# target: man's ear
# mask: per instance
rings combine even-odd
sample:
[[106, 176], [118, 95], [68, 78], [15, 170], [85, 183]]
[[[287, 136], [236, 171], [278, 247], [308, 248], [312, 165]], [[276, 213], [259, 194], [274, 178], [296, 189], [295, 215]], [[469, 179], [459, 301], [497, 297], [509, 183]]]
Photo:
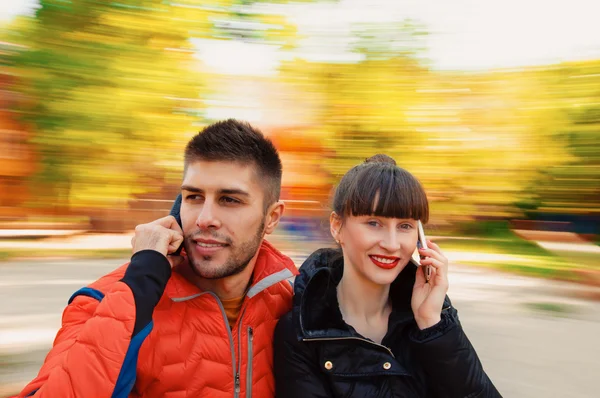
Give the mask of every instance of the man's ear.
[[280, 200], [270, 205], [268, 211], [267, 209], [267, 214], [265, 222], [265, 234], [271, 234], [275, 229], [279, 223], [285, 210], [285, 206], [284, 202]]
[[336, 242], [337, 243], [341, 245], [342, 241], [341, 236], [341, 230], [343, 223], [343, 221], [341, 217], [334, 212], [333, 211], [330, 215], [330, 232], [332, 236]]

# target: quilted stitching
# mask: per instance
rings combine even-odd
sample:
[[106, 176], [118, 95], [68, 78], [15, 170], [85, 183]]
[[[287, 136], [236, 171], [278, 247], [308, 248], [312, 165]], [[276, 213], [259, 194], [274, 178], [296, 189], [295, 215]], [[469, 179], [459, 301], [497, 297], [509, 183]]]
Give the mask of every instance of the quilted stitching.
[[[167, 297], [169, 293], [181, 297], [196, 294], [195, 288], [174, 274], [174, 278], [155, 310], [153, 316], [154, 328], [140, 349], [136, 387], [140, 397], [190, 397], [195, 396], [216, 397], [232, 397], [234, 393], [234, 372], [226, 323], [215, 297], [207, 293], [188, 300], [174, 301]], [[273, 351], [272, 346], [272, 336], [278, 319], [291, 309], [292, 290], [288, 283], [284, 280], [247, 299], [241, 324], [232, 331], [237, 369], [238, 361], [242, 362], [240, 373], [240, 396], [245, 396], [248, 355], [247, 350], [247, 327], [253, 327], [253, 347], [252, 392], [254, 396], [265, 397], [274, 396], [274, 382], [272, 374]], [[266, 243], [263, 253], [257, 262], [255, 276], [265, 277], [284, 268], [293, 267], [293, 263]], [[240, 326], [241, 351], [239, 350], [238, 331]]]
[[[173, 272], [166, 289], [153, 314], [153, 329], [139, 349], [135, 386], [131, 397], [232, 397], [234, 393], [234, 373], [228, 328], [215, 297], [206, 293], [189, 300], [175, 301], [171, 299], [198, 293], [198, 289], [183, 279], [177, 272]], [[63, 383], [61, 396], [89, 396], [89, 386], [94, 385], [94, 395], [109, 396], [119, 372], [135, 322], [134, 299], [129, 287], [121, 281], [128, 263], [88, 286], [105, 294], [101, 304], [95, 299], [84, 296], [77, 296], [63, 314], [63, 327], [56, 336], [54, 348], [46, 359], [39, 376], [27, 386], [27, 392], [36, 391], [55, 390], [60, 387], [49, 382]], [[237, 328], [232, 333], [236, 365], [241, 361], [240, 378], [240, 396], [245, 396], [248, 357], [247, 328], [253, 327], [252, 394], [257, 397], [274, 396], [272, 335], [278, 319], [291, 309], [292, 287], [284, 280], [247, 299], [239, 336]], [[297, 273], [292, 261], [265, 242], [257, 259], [254, 283], [285, 269]], [[49, 378], [50, 373], [59, 377]], [[84, 363], [80, 358], [88, 358]]]
[[[178, 396], [176, 392], [186, 390], [189, 396], [232, 397], [234, 390], [233, 369], [227, 332], [224, 320], [215, 298], [210, 295], [203, 295], [194, 299], [182, 302], [162, 301], [154, 312], [154, 328], [140, 350], [138, 379], [136, 383], [142, 396]], [[245, 396], [247, 352], [247, 326], [254, 328], [253, 350], [253, 395], [262, 397], [272, 395], [274, 391], [274, 383], [272, 379], [272, 343], [271, 338], [278, 318], [291, 309], [291, 292], [279, 283], [267, 289], [250, 300], [243, 317], [241, 338], [242, 342], [241, 396]], [[238, 348], [238, 336], [237, 329], [233, 329], [233, 335], [237, 362]]]

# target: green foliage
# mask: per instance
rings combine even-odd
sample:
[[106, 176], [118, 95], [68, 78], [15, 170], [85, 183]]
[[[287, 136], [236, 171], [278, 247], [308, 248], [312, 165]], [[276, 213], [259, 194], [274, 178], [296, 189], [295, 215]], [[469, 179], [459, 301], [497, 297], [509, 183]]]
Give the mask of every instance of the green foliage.
[[191, 119], [180, 110], [185, 99], [196, 98], [201, 87], [189, 46], [187, 31], [169, 17], [170, 7], [160, 0], [127, 2], [127, 6], [115, 2], [42, 0], [35, 18], [29, 22], [27, 34], [22, 36], [26, 48], [13, 58], [14, 67], [20, 72], [21, 90], [30, 100], [30, 106], [23, 111], [23, 117], [35, 134], [32, 140], [41, 155], [42, 168], [35, 181], [36, 191], [49, 202], [59, 205], [113, 206], [131, 194], [145, 190], [144, 174], [156, 171], [156, 163], [174, 154], [174, 149], [191, 128]]
[[[473, 220], [476, 216], [493, 218], [534, 217], [544, 212], [599, 215], [600, 202], [600, 61], [586, 61], [485, 73], [451, 73], [430, 70], [424, 58], [426, 29], [414, 20], [398, 23], [354, 25], [351, 50], [363, 57], [357, 62], [309, 62], [298, 58], [284, 62], [276, 79], [312, 105], [307, 135], [320, 137], [325, 148], [336, 156], [322, 163], [334, 183], [346, 170], [374, 153], [386, 152], [422, 180], [432, 201], [434, 213], [459, 221]], [[3, 41], [21, 46], [2, 60], [19, 79], [18, 92], [27, 100], [15, 110], [32, 130], [32, 141], [40, 154], [40, 171], [32, 184], [36, 189], [35, 202], [56, 205], [111, 207], [128, 199], [132, 194], [150, 191], [180, 170], [182, 146], [202, 121], [201, 100], [219, 90], [219, 80], [200, 72], [201, 60], [194, 58], [190, 38], [244, 41], [279, 45], [283, 52], [295, 47], [300, 36], [283, 14], [259, 1], [227, 0], [166, 2], [161, 0], [124, 0], [120, 2], [42, 0], [34, 18], [19, 18], [0, 32]]]

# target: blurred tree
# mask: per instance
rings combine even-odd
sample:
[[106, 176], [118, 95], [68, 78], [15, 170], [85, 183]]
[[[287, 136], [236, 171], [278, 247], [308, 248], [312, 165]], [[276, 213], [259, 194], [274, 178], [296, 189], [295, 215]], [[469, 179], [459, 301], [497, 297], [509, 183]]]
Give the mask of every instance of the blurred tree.
[[362, 58], [349, 62], [309, 62], [297, 59], [282, 66], [282, 78], [309, 93], [321, 92], [325, 99], [319, 115], [324, 140], [337, 156], [326, 165], [337, 177], [373, 153], [384, 152], [395, 157], [399, 164], [419, 176], [427, 188], [436, 213], [455, 219], [471, 219], [477, 216], [496, 218], [519, 217], [536, 209], [558, 206], [564, 211], [580, 212], [598, 208], [598, 164], [596, 155], [599, 130], [597, 125], [598, 77], [597, 61], [576, 68], [560, 66], [470, 73], [430, 71], [423, 56], [426, 30], [413, 20], [402, 23], [355, 25], [353, 47]]
[[35, 201], [41, 205], [52, 203], [67, 206], [111, 206], [126, 201], [132, 194], [152, 190], [160, 182], [162, 173], [181, 168], [181, 147], [197, 122], [202, 121], [200, 94], [208, 95], [203, 75], [190, 38], [256, 40], [277, 43], [284, 48], [292, 46], [295, 30], [280, 14], [262, 6], [265, 1], [223, 0], [200, 1], [128, 0], [109, 2], [93, 0], [40, 0], [40, 6], [33, 19], [22, 19], [11, 28], [11, 41], [28, 47], [11, 58], [23, 82], [19, 90], [35, 102], [23, 111], [24, 120], [34, 128], [32, 142], [39, 148], [42, 158], [42, 166], [33, 185], [43, 184], [42, 194]]
[[[547, 142], [555, 146], [560, 143], [558, 150], [562, 153], [565, 160], [539, 169], [539, 173], [545, 176], [540, 182], [530, 186], [536, 204], [529, 209], [530, 215], [534, 217], [543, 216], [544, 213], [582, 215], [600, 216], [600, 60], [575, 62], [558, 65], [545, 71], [541, 75], [545, 80], [548, 92], [552, 93], [551, 104], [555, 114], [563, 115], [567, 122], [552, 126], [552, 135]], [[600, 232], [597, 226], [595, 233]]]
[[17, 27], [24, 33], [28, 27], [28, 21], [19, 18], [14, 20], [11, 24], [0, 26], [0, 148], [3, 148], [0, 152], [0, 216], [13, 216], [18, 213], [17, 209], [29, 200], [28, 187], [28, 181], [35, 172], [36, 165], [34, 148], [28, 144], [30, 133], [28, 126], [21, 121], [19, 109], [27, 104], [26, 100], [18, 91], [20, 80], [17, 75], [13, 61], [15, 57], [24, 47], [10, 41], [10, 32]]
[[26, 33], [14, 31], [14, 40], [28, 47], [13, 59], [15, 66], [21, 75], [21, 91], [35, 102], [24, 111], [24, 118], [34, 129], [34, 142], [43, 157], [41, 171], [34, 182], [37, 188], [36, 202], [43, 206], [50, 203], [68, 206], [116, 206], [133, 193], [151, 190], [152, 174], [161, 160], [172, 158], [190, 130], [191, 119], [183, 110], [197, 97], [200, 86], [185, 28], [171, 17], [169, 5], [159, 0], [117, 2], [41, 0], [31, 27]]
[[402, 159], [401, 164], [408, 157], [415, 159], [417, 154], [407, 154], [404, 149], [418, 139], [409, 132], [405, 112], [417, 99], [416, 90], [429, 72], [417, 59], [422, 46], [413, 44], [425, 34], [424, 29], [411, 21], [384, 25], [362, 24], [354, 26], [352, 50], [361, 55], [361, 59], [356, 62], [313, 62], [297, 59], [283, 64], [281, 68], [281, 79], [310, 93], [319, 93], [324, 97], [323, 106], [319, 113], [321, 127], [327, 144], [336, 154], [335, 160], [325, 165], [333, 175], [339, 177], [351, 167], [376, 152], [384, 152]]
[[[395, 157], [400, 165], [415, 173], [424, 183], [434, 203], [435, 212], [457, 218], [518, 216], [522, 211], [533, 218], [541, 213], [599, 213], [600, 61], [575, 62], [558, 65], [476, 73], [430, 71], [425, 55], [427, 30], [414, 20], [393, 23], [352, 25], [347, 51], [357, 57], [354, 61], [311, 62], [298, 58], [283, 63], [278, 79], [291, 87], [290, 92], [304, 94], [311, 105], [307, 136], [321, 138], [326, 152], [335, 151], [335, 158], [321, 164], [334, 181], [348, 169], [374, 153], [385, 152]], [[10, 115], [21, 114], [42, 157], [40, 172], [34, 183], [38, 203], [81, 206], [112, 206], [137, 193], [151, 191], [165, 177], [179, 176], [182, 145], [203, 120], [202, 99], [218, 96], [223, 83], [270, 78], [207, 76], [189, 38], [274, 45], [281, 51], [293, 50], [301, 37], [286, 16], [290, 12], [276, 2], [243, 0], [182, 0], [175, 2], [156, 0], [123, 0], [119, 2], [42, 0], [34, 18], [17, 18], [0, 38], [13, 46], [2, 60], [12, 76], [11, 87], [21, 98]], [[327, 29], [312, 33], [320, 49], [339, 44], [337, 33]]]

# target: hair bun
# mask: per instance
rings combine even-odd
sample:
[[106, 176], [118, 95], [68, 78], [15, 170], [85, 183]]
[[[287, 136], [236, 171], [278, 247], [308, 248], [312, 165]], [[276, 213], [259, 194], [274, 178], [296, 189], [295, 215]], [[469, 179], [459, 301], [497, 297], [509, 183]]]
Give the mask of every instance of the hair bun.
[[384, 154], [377, 154], [368, 158], [363, 162], [366, 163], [384, 163], [388, 164], [397, 165], [395, 160], [389, 156]]

